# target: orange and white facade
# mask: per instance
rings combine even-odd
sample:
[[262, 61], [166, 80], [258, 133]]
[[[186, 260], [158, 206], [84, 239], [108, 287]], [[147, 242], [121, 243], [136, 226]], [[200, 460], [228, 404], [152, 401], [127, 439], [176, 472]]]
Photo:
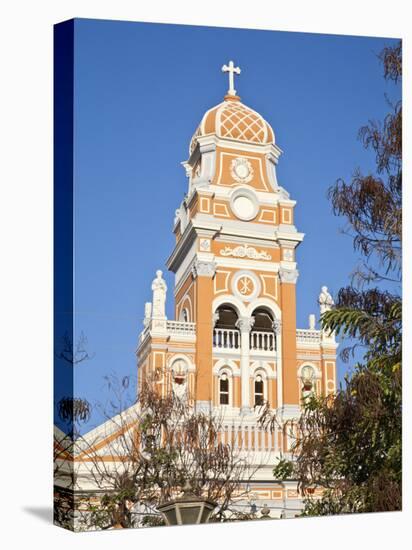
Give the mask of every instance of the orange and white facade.
[[[235, 439], [260, 465], [252, 491], [273, 508], [297, 510], [301, 505], [294, 485], [276, 483], [272, 474], [275, 458], [288, 453], [290, 442], [284, 432], [264, 432], [257, 423], [259, 405], [266, 401], [281, 422], [299, 417], [302, 400], [308, 392], [330, 394], [336, 389], [336, 343], [333, 336], [315, 328], [315, 315], [309, 317], [309, 328], [298, 329], [296, 325], [296, 286], [298, 279], [296, 251], [305, 236], [294, 225], [295, 202], [277, 181], [276, 168], [281, 152], [270, 124], [259, 114], [242, 103], [233, 87], [233, 75], [239, 70], [231, 64], [226, 68], [230, 77], [230, 88], [223, 101], [205, 113], [190, 143], [188, 160], [183, 163], [188, 181], [188, 191], [176, 213], [174, 221], [175, 246], [166, 264], [175, 275], [174, 295], [175, 320], [167, 320], [165, 310], [167, 287], [159, 270], [152, 284], [153, 301], [145, 306], [144, 329], [140, 335], [137, 352], [139, 384], [147, 375], [154, 376], [161, 392], [173, 391], [182, 396], [191, 395], [197, 407], [223, 414], [227, 441]], [[333, 304], [326, 287], [322, 287], [319, 299], [321, 313]]]

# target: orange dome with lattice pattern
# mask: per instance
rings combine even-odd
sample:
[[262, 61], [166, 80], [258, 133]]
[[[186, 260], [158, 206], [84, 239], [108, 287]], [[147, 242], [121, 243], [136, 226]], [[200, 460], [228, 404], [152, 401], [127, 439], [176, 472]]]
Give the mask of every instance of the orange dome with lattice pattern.
[[219, 137], [250, 143], [259, 144], [265, 144], [274, 143], [275, 138], [273, 130], [269, 124], [260, 114], [243, 104], [238, 96], [227, 95], [223, 102], [207, 111], [203, 117], [191, 141], [190, 148], [190, 153], [195, 149], [197, 137], [210, 134], [214, 134]]

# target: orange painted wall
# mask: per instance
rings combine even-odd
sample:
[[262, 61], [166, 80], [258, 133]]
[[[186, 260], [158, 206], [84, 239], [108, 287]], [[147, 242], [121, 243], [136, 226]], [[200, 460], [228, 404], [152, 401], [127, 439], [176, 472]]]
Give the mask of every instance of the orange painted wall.
[[282, 310], [282, 355], [283, 377], [283, 400], [284, 404], [299, 405], [299, 389], [297, 377], [296, 344], [296, 289], [294, 284], [282, 282], [280, 287]]
[[196, 398], [201, 401], [210, 401], [212, 397], [212, 333], [213, 329], [212, 314], [213, 286], [213, 281], [212, 277], [202, 276], [198, 276], [195, 282], [196, 306], [196, 366], [197, 370], [196, 387]]

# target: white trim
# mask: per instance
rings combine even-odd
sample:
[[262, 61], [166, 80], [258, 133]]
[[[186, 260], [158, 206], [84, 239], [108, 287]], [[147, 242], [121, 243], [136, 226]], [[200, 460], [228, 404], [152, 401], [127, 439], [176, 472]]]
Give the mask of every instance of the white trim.
[[[258, 214], [260, 209], [260, 205], [257, 197], [255, 192], [251, 188], [244, 185], [241, 186], [237, 185], [230, 195], [230, 207], [232, 211], [235, 216], [243, 221], [249, 221], [256, 218]], [[237, 212], [236, 211], [235, 201], [243, 196], [252, 202], [253, 212], [249, 215], [242, 215]]]
[[260, 307], [267, 307], [272, 312], [274, 319], [280, 321], [282, 317], [282, 313], [280, 308], [277, 303], [273, 300], [268, 298], [260, 297], [248, 305], [246, 309], [246, 316], [251, 316], [254, 310]]
[[257, 360], [251, 364], [250, 368], [252, 377], [255, 377], [259, 372], [260, 371], [264, 372], [265, 376], [265, 379], [269, 379], [268, 380], [277, 378], [276, 372], [272, 369], [267, 361]]
[[183, 353], [177, 353], [170, 356], [166, 363], [166, 368], [167, 370], [171, 370], [173, 365], [176, 361], [180, 360], [184, 361], [187, 365], [188, 369], [188, 372], [195, 372], [195, 366], [192, 361], [188, 356]]
[[[188, 300], [190, 306], [190, 310], [192, 314], [188, 316], [191, 317], [187, 320], [192, 323], [194, 316], [194, 311], [192, 301], [188, 293], [190, 293], [189, 292], [193, 285], [193, 281], [192, 281], [187, 289], [185, 294], [182, 297], [176, 304], [176, 308], [177, 310], [182, 309], [185, 304], [185, 301]], [[180, 316], [180, 312], [178, 316], [179, 318]]]
[[[259, 278], [253, 271], [247, 270], [238, 270], [232, 277], [231, 286], [233, 294], [243, 301], [249, 302], [254, 300], [260, 294], [261, 290], [261, 282]], [[246, 277], [252, 280], [254, 284], [254, 288], [252, 293], [248, 295], [244, 295], [240, 293], [237, 287], [237, 283], [242, 277]]]
[[[270, 273], [269, 275], [260, 273], [259, 277], [260, 277], [262, 281], [263, 291], [263, 295], [266, 296], [273, 297], [276, 301], [278, 298], [278, 278], [277, 273]], [[267, 285], [266, 279], [273, 279], [275, 284], [274, 285], [275, 289], [274, 291], [274, 295], [267, 291], [266, 285]]]
[[243, 316], [247, 316], [247, 309], [243, 302], [235, 296], [231, 294], [225, 294], [214, 299], [212, 305], [212, 313], [216, 313], [217, 310], [220, 306], [225, 304], [230, 305], [235, 309], [239, 317]]
[[217, 376], [221, 373], [224, 368], [230, 368], [231, 372], [231, 376], [235, 376], [236, 377], [240, 376], [240, 368], [234, 361], [230, 359], [222, 358], [223, 359], [219, 359], [213, 367], [212, 373]]
[[[231, 274], [231, 271], [219, 269], [216, 269], [216, 271], [214, 279], [213, 278], [214, 284], [214, 290], [215, 294], [218, 294], [222, 292], [227, 292], [229, 289], [228, 281]], [[226, 274], [225, 281], [225, 285], [223, 289], [218, 290], [217, 287], [217, 277], [218, 273], [220, 275]]]

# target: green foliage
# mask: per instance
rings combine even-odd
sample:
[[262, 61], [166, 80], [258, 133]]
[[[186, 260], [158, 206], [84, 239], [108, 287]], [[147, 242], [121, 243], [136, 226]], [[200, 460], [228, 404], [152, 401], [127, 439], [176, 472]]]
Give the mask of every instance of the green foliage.
[[279, 458], [277, 463], [273, 470], [273, 474], [275, 478], [281, 480], [285, 480], [293, 478], [295, 469], [294, 464], [292, 461], [283, 458]]
[[[373, 122], [361, 129], [360, 135], [365, 146], [372, 148], [376, 155], [376, 174], [362, 175], [358, 169], [349, 183], [339, 180], [329, 193], [335, 214], [345, 216], [353, 238], [355, 250], [359, 250], [364, 259], [363, 267], [355, 272], [352, 284], [338, 292], [335, 308], [323, 314], [321, 320], [323, 329], [356, 340], [364, 350], [363, 361], [354, 366], [353, 375], [346, 377], [346, 383], [333, 397], [318, 396], [304, 403], [297, 436], [292, 452], [293, 461], [281, 460], [274, 470], [275, 476], [283, 480], [293, 475], [299, 480], [299, 488], [306, 497], [303, 515], [324, 515], [357, 512], [400, 510], [402, 505], [402, 377], [401, 373], [402, 353], [402, 300], [396, 288], [401, 276], [402, 186], [402, 110], [399, 102], [381, 124]], [[402, 73], [402, 54], [400, 45], [394, 48], [386, 48], [382, 53], [385, 78], [399, 81]], [[322, 489], [322, 496], [314, 495], [313, 488]]]

